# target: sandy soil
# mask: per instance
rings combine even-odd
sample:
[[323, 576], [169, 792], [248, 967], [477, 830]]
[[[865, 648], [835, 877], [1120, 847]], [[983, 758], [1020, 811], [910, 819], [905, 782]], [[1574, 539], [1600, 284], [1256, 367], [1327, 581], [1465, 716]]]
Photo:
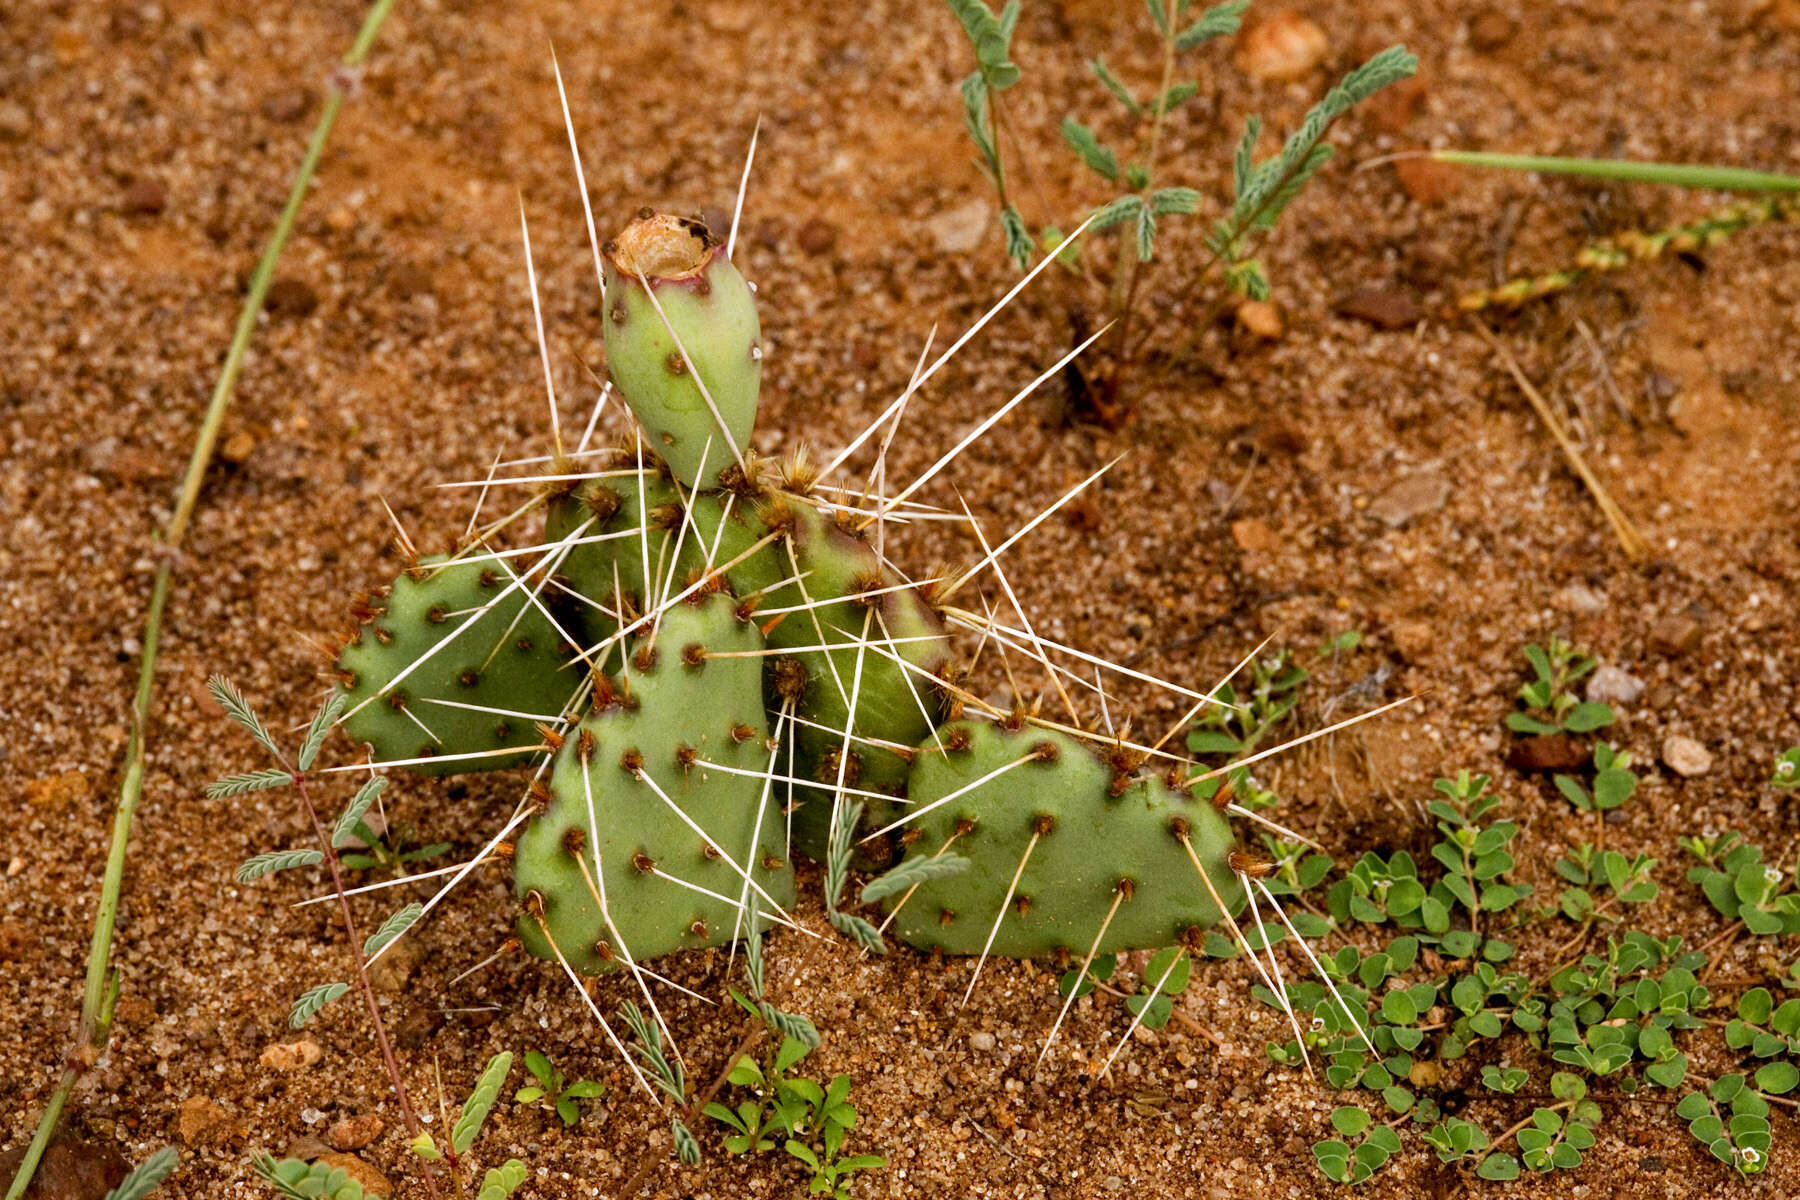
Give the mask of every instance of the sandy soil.
[[[1592, 235], [1698, 214], [1702, 197], [1498, 175], [1403, 179], [1375, 157], [1426, 144], [1800, 167], [1800, 23], [1789, 0], [1563, 5], [1361, 0], [1309, 7], [1330, 36], [1332, 73], [1394, 39], [1421, 53], [1423, 84], [1343, 123], [1340, 156], [1265, 255], [1289, 329], [1272, 345], [1220, 328], [1141, 396], [1141, 419], [1117, 435], [1068, 425], [1057, 394], [1032, 401], [947, 476], [990, 531], [1012, 527], [1119, 452], [1093, 503], [1029, 540], [1012, 574], [1045, 634], [1189, 683], [1213, 679], [1264, 637], [1307, 648], [1348, 627], [1371, 640], [1317, 689], [1315, 705], [1365, 679], [1363, 704], [1418, 693], [1419, 704], [1275, 769], [1285, 814], [1339, 855], [1427, 844], [1420, 805], [1437, 773], [1489, 769], [1524, 831], [1523, 876], [1539, 881], [1578, 827], [1564, 801], [1501, 763], [1522, 642], [1558, 628], [1649, 684], [1618, 730], [1646, 764], [1669, 732], [1697, 737], [1716, 764], [1692, 780], [1652, 765], [1638, 798], [1604, 825], [1608, 845], [1658, 856], [1663, 893], [1640, 923], [1704, 941], [1722, 926], [1683, 879], [1677, 833], [1736, 828], [1790, 860], [1800, 824], [1762, 783], [1773, 755], [1800, 738], [1794, 667], [1800, 575], [1792, 431], [1800, 404], [1800, 259], [1789, 227], [1632, 272], [1502, 323], [1505, 341], [1577, 422], [1590, 455], [1655, 551], [1633, 567], [1482, 340], [1436, 312], [1494, 271], [1553, 268]], [[388, 1129], [362, 1156], [420, 1195], [364, 1019], [346, 1002], [313, 1024], [323, 1060], [291, 1074], [261, 1065], [298, 991], [343, 969], [344, 938], [300, 877], [237, 887], [236, 862], [304, 835], [288, 797], [206, 801], [202, 785], [255, 759], [203, 694], [208, 672], [232, 674], [278, 726], [301, 723], [320, 694], [313, 637], [335, 629], [348, 594], [393, 574], [382, 496], [428, 549], [460, 533], [467, 497], [432, 488], [543, 445], [548, 423], [518, 240], [518, 196], [529, 205], [565, 427], [584, 419], [600, 351], [595, 288], [548, 61], [557, 46], [603, 225], [641, 205], [728, 211], [752, 122], [764, 120], [740, 260], [760, 285], [769, 344], [760, 446], [841, 445], [905, 380], [928, 329], [959, 331], [1011, 283], [953, 100], [967, 50], [938, 4], [440, 2], [399, 5], [332, 142], [244, 377], [173, 594], [146, 788], [116, 954], [125, 981], [113, 1049], [78, 1097], [77, 1128], [131, 1160], [181, 1137], [180, 1106], [226, 1118], [195, 1137], [169, 1196], [261, 1196], [245, 1154], [283, 1150], [349, 1114], [380, 1113]], [[0, 702], [0, 1142], [26, 1137], [68, 1040], [106, 841], [153, 548], [252, 265], [359, 5], [17, 1], [0, 12], [0, 635], [9, 677]], [[1208, 965], [1182, 1001], [1197, 1026], [1144, 1037], [1105, 1083], [1089, 1077], [1127, 1021], [1113, 1002], [1082, 1001], [1044, 1071], [1029, 1069], [1056, 1009], [1053, 975], [1026, 963], [993, 964], [969, 1009], [956, 1013], [969, 963], [856, 956], [845, 945], [777, 933], [769, 949], [774, 990], [827, 1033], [818, 1067], [856, 1077], [857, 1145], [889, 1156], [857, 1195], [1291, 1197], [1336, 1194], [1311, 1163], [1336, 1095], [1262, 1056], [1278, 1020], [1249, 999], [1247, 967]], [[516, 958], [449, 988], [506, 937], [513, 906], [496, 869], [429, 925], [384, 995], [414, 1094], [459, 1093], [489, 1053], [540, 1047], [573, 1074], [609, 1079], [612, 1099], [573, 1130], [504, 1104], [483, 1153], [527, 1158], [533, 1197], [610, 1195], [667, 1136], [552, 967]], [[1055, 120], [1103, 105], [1080, 59], [1099, 52], [1141, 81], [1153, 53], [1135, 5], [1027, 2], [1013, 115], [1038, 165], [1027, 207], [1068, 214], [1102, 198], [1052, 144]], [[1800, 1142], [1791, 1111], [1775, 1113], [1776, 1165], [1752, 1187], [1706, 1158], [1666, 1106], [1605, 1094], [1601, 1142], [1574, 1174], [1509, 1186], [1517, 1195], [1790, 1195], [1800, 1192]], [[1068, 345], [1068, 289], [1053, 283], [1012, 309], [930, 388], [892, 469], [915, 472]], [[1288, 127], [1324, 83], [1255, 84], [1211, 50], [1202, 97], [1171, 123], [1172, 175], [1218, 198], [1243, 112]], [[467, 853], [510, 807], [515, 781], [395, 782], [396, 817]], [[657, 1168], [646, 1192], [702, 1197], [794, 1195], [793, 1172], [712, 1152], [701, 1169]], [[742, 1034], [733, 1009], [669, 1004], [697, 1076], [710, 1079]], [[1416, 1140], [1366, 1191], [1403, 1197], [1494, 1190], [1441, 1167]], [[1387, 332], [1333, 312], [1358, 287], [1411, 298], [1427, 317]], [[712, 996], [728, 983], [722, 953], [668, 963], [676, 978]], [[941, 532], [904, 548], [918, 566], [975, 552]], [[1724, 973], [1756, 978], [1793, 946], [1738, 949]], [[1163, 728], [1179, 707], [1128, 688], [1140, 728]], [[1170, 275], [1197, 256], [1198, 221], [1169, 239]], [[1484, 1099], [1473, 1110], [1494, 1129], [1523, 1109]], [[1585, 347], [1600, 344], [1620, 401]]]

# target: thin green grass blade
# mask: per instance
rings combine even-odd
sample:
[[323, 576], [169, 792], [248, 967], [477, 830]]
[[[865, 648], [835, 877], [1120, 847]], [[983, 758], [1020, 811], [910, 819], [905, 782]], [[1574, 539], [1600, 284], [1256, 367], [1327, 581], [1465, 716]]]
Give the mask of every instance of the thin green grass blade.
[[1489, 153], [1447, 150], [1432, 152], [1431, 157], [1437, 161], [1467, 166], [1568, 175], [1704, 189], [1752, 191], [1800, 191], [1800, 177], [1751, 169], [1697, 164], [1684, 164]]

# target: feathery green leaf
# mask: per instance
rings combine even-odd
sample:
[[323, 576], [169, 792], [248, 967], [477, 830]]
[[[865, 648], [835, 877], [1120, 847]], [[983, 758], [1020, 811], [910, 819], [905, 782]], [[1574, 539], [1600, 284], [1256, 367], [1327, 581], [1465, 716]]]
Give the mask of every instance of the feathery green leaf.
[[1229, 0], [1210, 8], [1192, 25], [1177, 35], [1175, 43], [1177, 50], [1186, 51], [1217, 37], [1235, 34], [1240, 28], [1242, 16], [1250, 0]]
[[349, 989], [347, 984], [334, 982], [315, 986], [303, 993], [292, 1007], [289, 1019], [290, 1028], [301, 1029], [309, 1020], [326, 1006], [343, 996]]
[[280, 752], [272, 738], [235, 684], [224, 676], [215, 674], [208, 679], [207, 686], [213, 696], [230, 718], [244, 728], [270, 753], [279, 757]]
[[1110, 181], [1117, 181], [1119, 173], [1117, 160], [1113, 151], [1100, 143], [1096, 135], [1089, 127], [1069, 116], [1062, 121], [1061, 132], [1064, 140], [1089, 167]]
[[420, 903], [413, 901], [391, 916], [366, 940], [363, 950], [365, 957], [372, 957], [401, 936], [423, 916], [424, 910]]
[[240, 866], [235, 876], [238, 883], [245, 884], [270, 873], [291, 868], [315, 865], [323, 861], [323, 854], [315, 849], [304, 848], [267, 852], [251, 857]]
[[491, 1058], [482, 1072], [453, 1129], [450, 1140], [453, 1151], [459, 1155], [466, 1154], [474, 1144], [501, 1090], [513, 1060], [511, 1052], [500, 1052]]
[[923, 883], [956, 875], [967, 869], [970, 860], [963, 856], [947, 852], [936, 856], [909, 858], [877, 878], [864, 885], [860, 896], [864, 903], [875, 903], [908, 890]]
[[312, 719], [297, 760], [298, 767], [302, 772], [310, 769], [325, 738], [345, 708], [348, 697], [341, 691], [335, 691]]
[[119, 1185], [107, 1193], [104, 1200], [140, 1200], [154, 1191], [179, 1162], [179, 1153], [172, 1146], [160, 1149], [132, 1170]]
[[1141, 117], [1145, 115], [1145, 109], [1108, 67], [1103, 58], [1098, 56], [1090, 61], [1090, 68], [1106, 89], [1135, 115]]
[[357, 827], [374, 800], [379, 797], [387, 785], [386, 776], [372, 776], [357, 793], [335, 823], [332, 836], [333, 849], [341, 848], [357, 837]]
[[277, 768], [270, 768], [226, 777], [209, 784], [205, 790], [206, 797], [214, 799], [226, 798], [287, 785], [293, 783], [293, 778], [287, 771]]

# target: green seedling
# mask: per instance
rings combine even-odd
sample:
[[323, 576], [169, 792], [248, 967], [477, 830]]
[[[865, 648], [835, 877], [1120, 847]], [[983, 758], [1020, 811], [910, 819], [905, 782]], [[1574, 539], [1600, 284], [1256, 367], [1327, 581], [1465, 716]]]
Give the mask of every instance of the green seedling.
[[[1328, 1178], [1343, 1184], [1359, 1184], [1367, 1180], [1400, 1151], [1400, 1139], [1393, 1129], [1384, 1125], [1372, 1125], [1372, 1118], [1366, 1110], [1356, 1106], [1339, 1106], [1333, 1110], [1330, 1120], [1339, 1137], [1315, 1143], [1312, 1148], [1319, 1167]], [[1345, 1139], [1358, 1138], [1362, 1140], [1353, 1146]]]
[[1676, 1115], [1688, 1122], [1689, 1131], [1716, 1158], [1744, 1175], [1760, 1174], [1768, 1165], [1771, 1143], [1768, 1101], [1753, 1088], [1743, 1074], [1728, 1074], [1718, 1079], [1704, 1092], [1691, 1092], [1684, 1096], [1676, 1108]]
[[1624, 916], [1609, 911], [1619, 904], [1643, 904], [1655, 899], [1660, 888], [1651, 877], [1658, 860], [1642, 855], [1629, 857], [1617, 851], [1601, 851], [1591, 843], [1580, 843], [1555, 863], [1555, 873], [1571, 885], [1560, 892], [1556, 910], [1570, 919], [1588, 924], [1596, 920], [1620, 922]]
[[[1789, 1000], [1776, 1007], [1772, 995], [1766, 988], [1756, 987], [1746, 992], [1739, 1000], [1736, 1017], [1726, 1024], [1725, 1039], [1727, 1047], [1762, 1059], [1800, 1055], [1800, 999]], [[1757, 1084], [1759, 1090], [1771, 1094], [1785, 1094], [1800, 1082], [1800, 1076], [1791, 1063], [1772, 1063], [1758, 1071]], [[1766, 1079], [1762, 1071], [1769, 1071]]]
[[[1122, 390], [1128, 368], [1156, 331], [1135, 329], [1145, 280], [1166, 220], [1198, 213], [1210, 188], [1166, 184], [1162, 176], [1165, 124], [1171, 113], [1200, 93], [1200, 81], [1176, 76], [1177, 62], [1206, 43], [1237, 32], [1249, 0], [1229, 0], [1194, 14], [1191, 0], [1149, 0], [1148, 13], [1161, 47], [1161, 78], [1151, 93], [1133, 89], [1100, 57], [1089, 62], [1094, 76], [1118, 108], [1091, 126], [1069, 115], [1060, 126], [1061, 139], [1076, 158], [1102, 182], [1106, 198], [1086, 220], [1095, 232], [1118, 228], [1120, 244], [1111, 270], [1090, 269], [1062, 223], [1048, 214], [1035, 230], [1017, 204], [1006, 149], [1021, 145], [1006, 125], [1004, 93], [1023, 78], [1010, 53], [1020, 13], [1019, 0], [1010, 0], [998, 15], [982, 0], [947, 0], [975, 50], [976, 70], [960, 84], [965, 127], [979, 154], [979, 164], [997, 192], [1006, 254], [1024, 271], [1038, 256], [1051, 256], [1104, 293], [1107, 315], [1114, 327], [1108, 367], [1084, 374], [1088, 407], [1103, 421], [1117, 427], [1133, 415]], [[1282, 214], [1331, 157], [1333, 149], [1323, 138], [1334, 122], [1375, 92], [1417, 72], [1417, 58], [1396, 44], [1354, 70], [1313, 107], [1275, 155], [1257, 161], [1262, 119], [1248, 117], [1232, 164], [1232, 203], [1205, 234], [1206, 259], [1186, 276], [1184, 299], [1218, 267], [1223, 271], [1223, 300], [1237, 294], [1265, 300], [1270, 288], [1256, 253]], [[1121, 152], [1107, 143], [1113, 128], [1131, 131]]]
[[879, 1169], [887, 1166], [885, 1158], [875, 1155], [842, 1155], [842, 1149], [848, 1133], [857, 1123], [857, 1111], [847, 1102], [852, 1082], [847, 1074], [839, 1074], [823, 1089], [808, 1080], [794, 1080], [795, 1087], [806, 1107], [806, 1113], [795, 1129], [796, 1135], [783, 1142], [785, 1152], [802, 1162], [812, 1173], [808, 1191], [814, 1195], [828, 1195], [837, 1200], [849, 1200], [852, 1175], [858, 1171]]
[[1580, 653], [1560, 634], [1553, 634], [1546, 649], [1534, 643], [1526, 646], [1525, 654], [1534, 674], [1532, 680], [1520, 688], [1518, 698], [1524, 709], [1508, 714], [1506, 725], [1514, 732], [1533, 735], [1591, 732], [1612, 724], [1616, 717], [1610, 707], [1600, 703], [1580, 701], [1571, 689], [1574, 684], [1598, 667], [1598, 659]]
[[449, 852], [453, 848], [450, 843], [415, 844], [417, 829], [411, 825], [392, 826], [379, 835], [364, 819], [358, 819], [350, 830], [351, 837], [346, 838], [338, 844], [346, 847], [361, 843], [363, 850], [339, 854], [340, 863], [352, 870], [384, 870], [405, 876], [407, 864], [426, 862]]
[[1154, 954], [1145, 968], [1139, 993], [1125, 998], [1125, 1007], [1145, 1028], [1160, 1029], [1167, 1025], [1173, 1014], [1173, 999], [1187, 987], [1191, 971], [1191, 960], [1182, 947], [1168, 947]]
[[1559, 792], [1579, 809], [1588, 812], [1604, 812], [1621, 806], [1635, 793], [1639, 778], [1629, 769], [1632, 761], [1631, 755], [1603, 742], [1594, 748], [1593, 764], [1595, 772], [1591, 789], [1572, 776], [1560, 773], [1553, 775], [1553, 781]]
[[1096, 955], [1086, 966], [1079, 965], [1060, 974], [1058, 981], [1058, 992], [1061, 997], [1079, 999], [1090, 994], [1099, 986], [1109, 981], [1117, 968], [1118, 958], [1116, 954]]
[[[731, 1131], [722, 1140], [727, 1151], [736, 1155], [767, 1152], [779, 1146], [812, 1170], [811, 1193], [847, 1198], [853, 1172], [887, 1165], [879, 1156], [841, 1156], [846, 1133], [856, 1122], [856, 1110], [848, 1104], [850, 1076], [838, 1075], [825, 1087], [790, 1072], [820, 1044], [818, 1035], [809, 1019], [780, 1011], [765, 999], [760, 949], [747, 954], [745, 973], [750, 994], [731, 993], [740, 1006], [766, 1025], [773, 1038], [762, 1062], [748, 1054], [740, 1055], [726, 1076], [726, 1082], [751, 1094], [734, 1105], [711, 1101], [701, 1111]], [[749, 946], [756, 946], [754, 931]]]
[[1714, 909], [1729, 920], [1741, 921], [1748, 932], [1757, 936], [1772, 936], [1800, 932], [1800, 893], [1794, 890], [1792, 877], [1773, 865], [1763, 863], [1761, 848], [1738, 840], [1736, 834], [1729, 833], [1710, 839], [1695, 837], [1683, 839], [1682, 845], [1702, 861], [1686, 873], [1688, 881], [1698, 884]]
[[1792, 747], [1777, 758], [1772, 769], [1769, 786], [1778, 790], [1792, 790], [1800, 787], [1800, 747]]
[[581, 1113], [579, 1102], [600, 1097], [605, 1094], [605, 1084], [591, 1080], [567, 1081], [563, 1073], [554, 1067], [546, 1056], [535, 1050], [526, 1052], [524, 1061], [527, 1069], [538, 1083], [518, 1089], [514, 1096], [515, 1102], [527, 1104], [535, 1103], [554, 1111], [566, 1126], [573, 1126], [579, 1121]]
[[[441, 1083], [439, 1093], [440, 1115], [451, 1130], [441, 1144], [429, 1132], [420, 1132], [409, 1144], [409, 1149], [423, 1161], [447, 1160], [453, 1186], [459, 1196], [463, 1193], [462, 1160], [474, 1147], [501, 1092], [511, 1068], [514, 1056], [509, 1052], [500, 1052], [488, 1061], [454, 1123], [450, 1124], [443, 1108]], [[477, 1190], [477, 1200], [504, 1200], [522, 1185], [527, 1175], [526, 1167], [520, 1160], [512, 1159], [501, 1166], [486, 1171]]]

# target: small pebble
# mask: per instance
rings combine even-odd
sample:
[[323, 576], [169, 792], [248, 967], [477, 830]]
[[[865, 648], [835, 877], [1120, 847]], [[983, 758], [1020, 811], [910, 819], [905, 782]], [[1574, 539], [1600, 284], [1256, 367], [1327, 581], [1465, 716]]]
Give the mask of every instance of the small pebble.
[[163, 212], [167, 204], [167, 190], [160, 182], [150, 179], [139, 179], [130, 184], [122, 195], [121, 210], [129, 215], [154, 216]]
[[1452, 490], [1449, 481], [1442, 476], [1428, 473], [1406, 475], [1393, 483], [1371, 502], [1367, 510], [1368, 514], [1392, 528], [1402, 528], [1416, 518], [1441, 510], [1446, 504]]
[[269, 1046], [261, 1054], [259, 1060], [262, 1065], [278, 1071], [296, 1071], [310, 1067], [320, 1061], [324, 1052], [317, 1042], [309, 1038], [289, 1043], [280, 1043]]
[[992, 1033], [984, 1031], [977, 1031], [970, 1036], [969, 1042], [972, 1049], [981, 1052], [988, 1052], [994, 1049], [997, 1041]]
[[0, 102], [0, 141], [15, 142], [22, 141], [30, 134], [32, 123], [29, 111], [16, 102]]
[[801, 250], [810, 256], [821, 256], [829, 253], [837, 246], [838, 230], [832, 223], [816, 216], [808, 219], [800, 228], [797, 235], [797, 240]]
[[1237, 308], [1236, 317], [1239, 326], [1255, 337], [1271, 341], [1280, 339], [1286, 329], [1281, 311], [1275, 304], [1265, 301], [1247, 300]]
[[298, 86], [285, 88], [270, 94], [262, 101], [261, 108], [265, 117], [280, 124], [297, 121], [306, 115], [312, 104], [313, 98], [311, 92]]
[[1403, 292], [1365, 287], [1340, 298], [1333, 307], [1337, 315], [1359, 319], [1384, 330], [1395, 330], [1409, 328], [1416, 324], [1424, 315], [1417, 302]]
[[302, 280], [290, 278], [274, 280], [266, 293], [264, 307], [271, 314], [277, 316], [306, 317], [318, 307], [318, 297], [314, 290]]
[[182, 1102], [177, 1109], [177, 1130], [184, 1144], [190, 1146], [217, 1140], [230, 1130], [231, 1115], [213, 1099], [202, 1096], [193, 1096]]
[[1483, 11], [1474, 18], [1469, 27], [1469, 40], [1472, 47], [1479, 52], [1488, 53], [1505, 46], [1517, 33], [1517, 24], [1509, 15], [1496, 9], [1491, 8]]
[[1293, 9], [1283, 9], [1247, 29], [1239, 40], [1234, 60], [1241, 71], [1255, 79], [1272, 82], [1288, 81], [1303, 77], [1323, 62], [1331, 49], [1329, 39], [1321, 27]]
[[1586, 741], [1564, 734], [1525, 736], [1508, 749], [1506, 760], [1509, 766], [1526, 771], [1571, 771], [1589, 763], [1591, 753]]
[[1690, 653], [1699, 646], [1702, 632], [1700, 625], [1691, 618], [1684, 616], [1670, 616], [1658, 620], [1649, 631], [1650, 646], [1661, 654], [1673, 657]]
[[1592, 702], [1606, 704], [1631, 704], [1642, 694], [1646, 686], [1644, 682], [1621, 668], [1608, 664], [1598, 666], [1589, 680], [1586, 691], [1587, 699]]
[[1573, 583], [1562, 589], [1557, 598], [1562, 607], [1578, 615], [1591, 616], [1604, 612], [1606, 608], [1606, 601], [1604, 597], [1585, 585], [1578, 583]]
[[925, 230], [938, 253], [946, 255], [962, 255], [974, 251], [985, 240], [992, 215], [992, 203], [985, 199], [975, 199], [927, 218], [924, 223]]
[[373, 1113], [363, 1113], [343, 1118], [333, 1123], [327, 1131], [326, 1140], [332, 1148], [341, 1151], [359, 1150], [373, 1143], [383, 1130], [384, 1124], [380, 1117]]
[[228, 464], [239, 465], [248, 460], [256, 445], [254, 437], [246, 431], [239, 430], [228, 437], [219, 450], [219, 458]]
[[1428, 207], [1441, 205], [1455, 193], [1462, 179], [1456, 166], [1422, 157], [1398, 159], [1393, 165], [1395, 173], [1403, 189], [1412, 200], [1421, 205]]
[[350, 1179], [362, 1185], [365, 1196], [377, 1197], [386, 1200], [393, 1195], [393, 1185], [383, 1174], [374, 1167], [353, 1155], [345, 1153], [327, 1153], [319, 1157], [317, 1161], [333, 1169], [343, 1170]]
[[1231, 522], [1231, 535], [1239, 548], [1247, 552], [1258, 553], [1273, 553], [1281, 548], [1281, 539], [1267, 523], [1255, 518], [1246, 518]]
[[1689, 778], [1705, 775], [1711, 768], [1713, 761], [1711, 754], [1699, 741], [1683, 735], [1670, 735], [1664, 740], [1661, 750], [1661, 756], [1664, 763], [1677, 774]]

